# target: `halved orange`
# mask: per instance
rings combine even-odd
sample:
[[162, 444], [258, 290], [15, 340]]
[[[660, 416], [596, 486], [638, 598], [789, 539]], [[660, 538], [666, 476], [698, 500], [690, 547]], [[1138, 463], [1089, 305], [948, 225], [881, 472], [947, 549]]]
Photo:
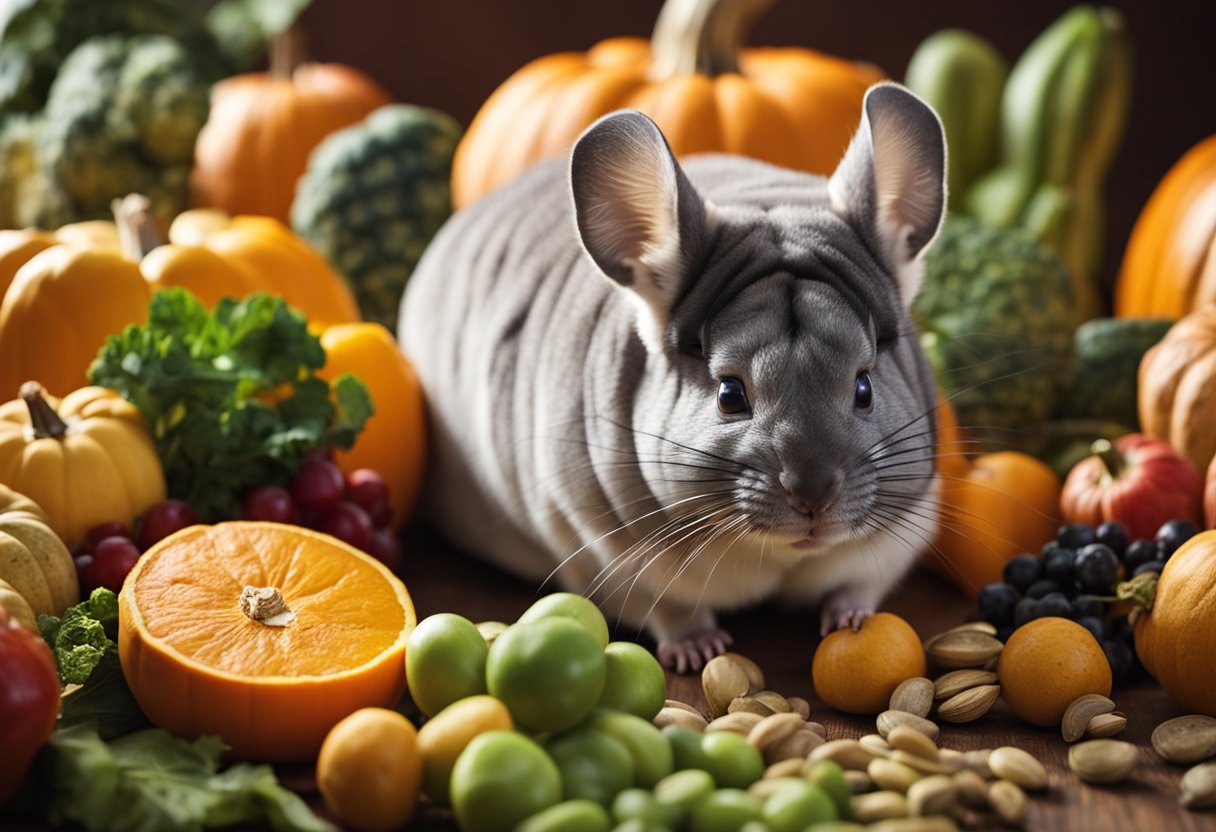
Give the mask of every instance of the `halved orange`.
[[[182, 529], [146, 551], [125, 581], [119, 599], [119, 655], [124, 674], [139, 705], [153, 723], [180, 737], [216, 734], [229, 744], [233, 758], [277, 761], [314, 760], [329, 729], [360, 707], [393, 707], [405, 690], [404, 648], [417, 616], [405, 585], [379, 561], [333, 537], [301, 527], [265, 522], [237, 521]], [[268, 624], [243, 610], [241, 599], [247, 588], [261, 589], [266, 597], [276, 588], [295, 619], [281, 627]]]

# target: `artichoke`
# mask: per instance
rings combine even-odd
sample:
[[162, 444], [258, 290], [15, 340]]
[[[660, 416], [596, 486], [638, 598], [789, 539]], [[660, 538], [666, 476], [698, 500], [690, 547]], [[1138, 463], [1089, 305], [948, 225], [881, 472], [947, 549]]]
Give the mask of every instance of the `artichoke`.
[[34, 151], [40, 186], [21, 187], [16, 212], [19, 224], [54, 228], [65, 223], [111, 216], [110, 201], [135, 190], [150, 197], [158, 218], [165, 222], [187, 207], [194, 142], [209, 113], [210, 81], [187, 48], [172, 38], [159, 35], [107, 36], [86, 40], [67, 57], [52, 86], [46, 107], [35, 128]]
[[924, 282], [913, 307], [923, 345], [942, 388], [950, 396], [961, 425], [989, 438], [996, 445], [1017, 446], [1053, 414], [1070, 357], [1073, 334], [1077, 324], [1072, 281], [1064, 264], [1021, 230], [993, 228], [963, 217], [950, 218], [926, 256]]
[[395, 332], [399, 304], [407, 279], [433, 235], [451, 213], [450, 180], [452, 158], [462, 130], [452, 117], [435, 110], [400, 103], [378, 108], [362, 122], [329, 135], [311, 154], [307, 170], [299, 182], [290, 217], [295, 231], [315, 246], [353, 286], [364, 319], [380, 322]]

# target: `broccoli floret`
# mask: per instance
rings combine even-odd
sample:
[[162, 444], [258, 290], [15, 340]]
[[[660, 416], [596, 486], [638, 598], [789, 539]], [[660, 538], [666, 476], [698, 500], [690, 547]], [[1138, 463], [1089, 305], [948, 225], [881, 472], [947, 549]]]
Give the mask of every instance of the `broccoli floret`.
[[66, 222], [110, 217], [112, 200], [136, 191], [151, 197], [155, 215], [165, 223], [187, 206], [194, 142], [209, 113], [210, 86], [195, 59], [180, 43], [161, 35], [113, 36], [94, 37], [75, 49], [60, 68], [36, 132], [35, 143], [38, 170], [49, 186], [39, 198], [25, 200], [21, 206], [23, 223], [53, 228]]
[[118, 650], [113, 637], [118, 615], [117, 596], [109, 589], [99, 588], [93, 591], [89, 598], [66, 610], [61, 618], [45, 615], [38, 616], [38, 629], [50, 646], [57, 663], [62, 684], [83, 684], [104, 656]]

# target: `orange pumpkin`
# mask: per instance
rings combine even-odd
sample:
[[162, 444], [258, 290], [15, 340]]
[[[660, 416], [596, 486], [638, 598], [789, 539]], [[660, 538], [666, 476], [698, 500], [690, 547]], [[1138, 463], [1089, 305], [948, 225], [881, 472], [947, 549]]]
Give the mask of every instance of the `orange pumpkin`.
[[1140, 421], [1144, 432], [1167, 441], [1203, 473], [1216, 454], [1216, 319], [1216, 304], [1210, 304], [1188, 314], [1171, 327], [1164, 338], [1146, 352], [1139, 365], [1137, 401]]
[[269, 72], [246, 73], [223, 80], [213, 87], [210, 116], [197, 138], [192, 184], [196, 204], [220, 208], [231, 214], [255, 214], [273, 217], [286, 225], [290, 220], [290, 209], [298, 179], [306, 170], [309, 153], [331, 132], [353, 124], [392, 100], [391, 95], [371, 78], [350, 67], [337, 64], [304, 63], [297, 33], [290, 31], [273, 43]]
[[464, 207], [539, 161], [565, 153], [574, 139], [599, 116], [620, 108], [637, 108], [654, 119], [678, 155], [714, 150], [742, 154], [792, 168], [822, 174], [830, 173], [839, 161], [860, 118], [862, 98], [867, 86], [886, 77], [879, 69], [802, 48], [741, 48], [749, 26], [769, 3], [763, 0], [666, 0], [651, 39], [617, 38], [602, 41], [586, 52], [564, 52], [541, 57], [518, 70], [489, 97], [475, 117], [458, 148], [453, 162], [452, 193], [454, 207]]
[[381, 562], [328, 535], [285, 524], [238, 521], [190, 527], [167, 537], [145, 552], [125, 581], [119, 599], [118, 646], [124, 675], [141, 709], [158, 726], [183, 738], [215, 733], [228, 744], [234, 757], [271, 761], [314, 760], [327, 733], [344, 717], [363, 707], [394, 707], [405, 688], [405, 645], [417, 619], [407, 589]]
[[1175, 551], [1154, 583], [1152, 577], [1141, 576], [1130, 582], [1136, 591], [1127, 594], [1141, 604], [1134, 623], [1136, 653], [1148, 671], [1172, 697], [1188, 709], [1216, 716], [1216, 531], [1206, 531], [1194, 536]]
[[1160, 181], [1135, 223], [1127, 245], [1115, 289], [1115, 314], [1121, 317], [1150, 316], [1180, 317], [1204, 304], [1216, 301], [1216, 134], [1192, 147]]
[[410, 515], [419, 494], [425, 469], [427, 436], [423, 392], [416, 372], [387, 329], [380, 324], [368, 322], [331, 326], [321, 334], [321, 342], [326, 352], [326, 363], [319, 375], [330, 381], [346, 373], [354, 374], [368, 386], [375, 411], [349, 451], [337, 451], [335, 461], [345, 474], [360, 468], [372, 468], [380, 473], [388, 486], [393, 507], [393, 525], [398, 528]]
[[117, 249], [54, 244], [34, 255], [18, 269], [0, 305], [0, 401], [16, 395], [21, 384], [35, 377], [54, 395], [62, 396], [87, 384], [87, 369], [108, 336], [119, 332], [128, 324], [145, 322], [151, 291], [135, 263], [128, 261]]
[[941, 524], [937, 535], [925, 558], [931, 567], [952, 581], [970, 597], [975, 597], [985, 584], [1000, 580], [1005, 562], [1023, 552], [1038, 552], [1044, 542], [1054, 537], [1059, 525], [1060, 479], [1050, 467], [1034, 457], [1016, 451], [1003, 451], [977, 456], [961, 479], [947, 479], [942, 482], [940, 496]]
[[935, 446], [936, 468], [938, 475], [944, 479], [952, 479], [966, 476], [970, 468], [968, 453], [969, 446], [958, 423], [957, 414], [949, 400], [947, 400], [939, 389], [936, 413], [936, 431]]

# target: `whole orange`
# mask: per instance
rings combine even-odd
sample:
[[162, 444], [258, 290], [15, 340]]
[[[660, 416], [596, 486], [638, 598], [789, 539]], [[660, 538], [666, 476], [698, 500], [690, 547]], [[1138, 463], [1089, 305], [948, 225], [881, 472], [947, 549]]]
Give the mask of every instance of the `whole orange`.
[[841, 711], [858, 714], [875, 714], [887, 709], [893, 691], [904, 679], [924, 675], [926, 668], [925, 657], [920, 639], [915, 630], [903, 619], [893, 614], [881, 612], [867, 618], [858, 631], [845, 628], [835, 631], [823, 639], [816, 650], [812, 664], [812, 677], [815, 691], [826, 704]]
[[1008, 639], [998, 661], [997, 672], [1003, 697], [1015, 715], [1034, 725], [1048, 727], [1060, 725], [1066, 707], [1083, 694], [1110, 695], [1112, 681], [1110, 666], [1098, 642], [1087, 629], [1070, 620], [1057, 617], [1047, 617], [1034, 620], [1018, 628]]

